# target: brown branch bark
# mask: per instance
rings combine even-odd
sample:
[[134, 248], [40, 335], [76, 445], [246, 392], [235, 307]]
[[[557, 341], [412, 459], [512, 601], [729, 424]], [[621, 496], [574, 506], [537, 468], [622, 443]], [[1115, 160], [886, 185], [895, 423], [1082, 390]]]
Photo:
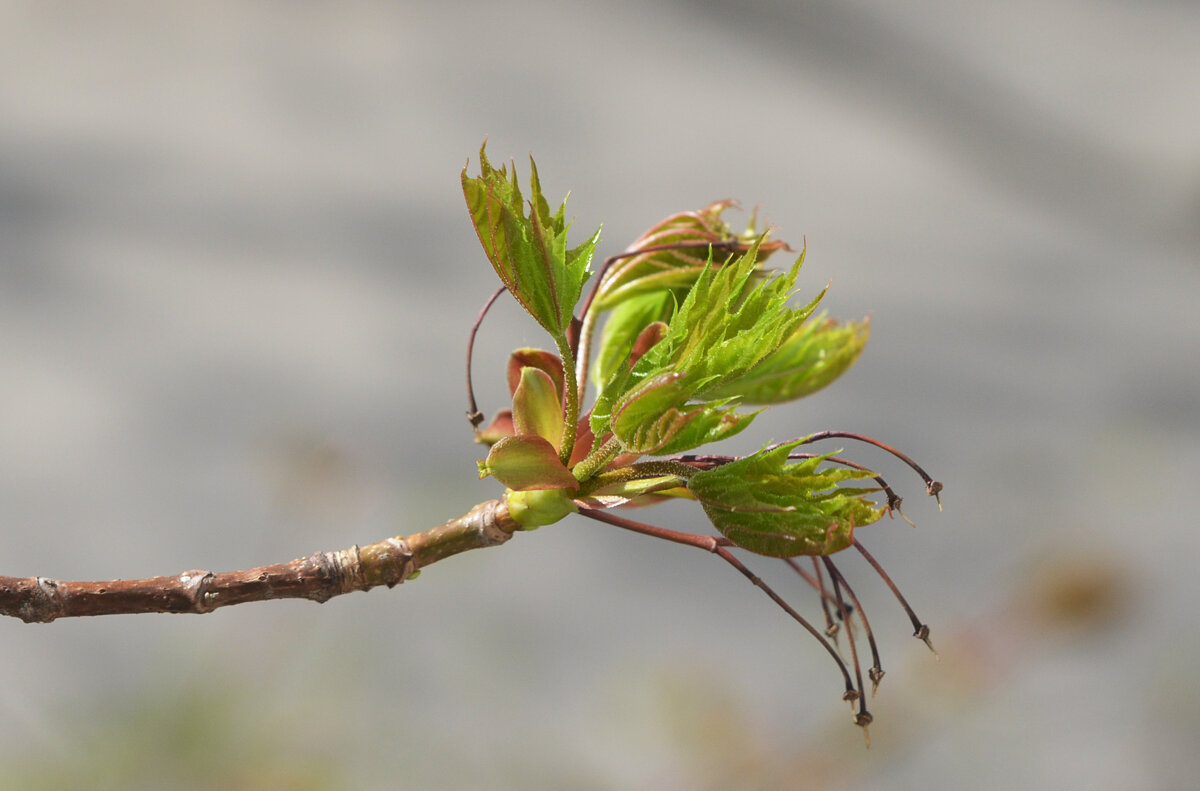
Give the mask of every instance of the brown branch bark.
[[421, 568], [460, 552], [502, 544], [519, 528], [502, 501], [494, 500], [480, 503], [464, 515], [435, 528], [409, 536], [396, 536], [367, 546], [317, 553], [302, 559], [238, 571], [218, 573], [199, 570], [135, 580], [61, 581], [46, 577], [0, 577], [0, 613], [28, 622], [48, 622], [65, 617], [158, 612], [203, 614], [225, 606], [272, 599], [305, 598], [319, 603], [352, 591], [365, 591], [380, 585], [392, 587], [413, 576]]

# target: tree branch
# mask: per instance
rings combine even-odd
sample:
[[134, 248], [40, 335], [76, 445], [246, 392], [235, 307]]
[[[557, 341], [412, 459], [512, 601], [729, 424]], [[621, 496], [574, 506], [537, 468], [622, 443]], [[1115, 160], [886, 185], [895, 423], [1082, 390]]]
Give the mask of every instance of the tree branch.
[[438, 527], [414, 535], [393, 537], [367, 546], [317, 553], [303, 559], [233, 572], [187, 571], [177, 575], [142, 579], [85, 582], [57, 580], [45, 577], [0, 577], [0, 613], [29, 622], [48, 622], [65, 617], [158, 612], [203, 614], [225, 606], [272, 599], [305, 598], [319, 603], [352, 591], [365, 591], [380, 585], [392, 587], [415, 575], [419, 569], [460, 552], [502, 544], [519, 528], [502, 501], [494, 500], [475, 505], [469, 512]]

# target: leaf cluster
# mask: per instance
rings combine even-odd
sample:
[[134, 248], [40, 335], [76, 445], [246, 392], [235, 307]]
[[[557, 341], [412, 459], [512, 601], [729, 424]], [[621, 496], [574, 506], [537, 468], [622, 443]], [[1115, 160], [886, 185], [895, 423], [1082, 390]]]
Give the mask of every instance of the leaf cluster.
[[740, 414], [736, 411], [742, 394], [738, 388], [739, 381], [776, 350], [798, 329], [819, 301], [819, 296], [800, 310], [787, 305], [804, 257], [799, 258], [787, 273], [765, 279], [757, 276], [757, 246], [722, 266], [706, 265], [669, 321], [646, 325], [659, 337], [630, 368], [616, 370], [602, 390], [592, 414], [592, 433], [599, 437], [609, 430], [630, 450], [641, 453], [674, 454], [731, 436], [747, 426], [756, 413]]
[[[507, 371], [514, 405], [476, 437], [492, 446], [479, 475], [497, 477], [510, 491], [510, 504], [532, 525], [553, 522], [577, 506], [596, 508], [669, 495], [697, 498], [716, 527], [738, 546], [766, 555], [828, 554], [847, 547], [854, 528], [877, 520], [882, 511], [867, 496], [876, 490], [838, 485], [873, 474], [828, 463], [826, 455], [787, 463], [793, 442], [701, 471], [680, 462], [666, 468], [637, 458], [679, 454], [738, 434], [760, 413], [743, 405], [768, 405], [801, 398], [831, 383], [855, 362], [870, 334], [867, 322], [840, 322], [813, 316], [825, 290], [798, 306], [792, 305], [804, 252], [784, 271], [769, 271], [762, 264], [773, 253], [790, 248], [757, 228], [753, 217], [745, 233], [733, 233], [720, 217], [732, 202], [720, 200], [697, 211], [676, 213], [655, 225], [620, 255], [608, 261], [579, 318], [574, 315], [600, 233], [569, 249], [564, 202], [552, 215], [532, 163], [529, 200], [523, 198], [514, 170], [493, 167], [481, 148], [479, 177], [461, 176], [468, 209], [486, 253], [503, 284], [554, 340], [559, 354], [532, 349], [517, 350]], [[602, 316], [606, 318], [589, 376], [598, 393], [591, 410], [576, 422], [583, 391], [573, 376], [588, 365], [575, 354], [587, 348]]]

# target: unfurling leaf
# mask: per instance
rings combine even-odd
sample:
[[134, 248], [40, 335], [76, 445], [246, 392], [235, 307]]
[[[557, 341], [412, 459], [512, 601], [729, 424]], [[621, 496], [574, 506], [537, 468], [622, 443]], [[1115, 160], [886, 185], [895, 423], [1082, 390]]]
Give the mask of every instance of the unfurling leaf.
[[481, 146], [479, 177], [468, 177], [466, 167], [462, 173], [462, 186], [470, 214], [482, 245], [501, 281], [526, 310], [557, 340], [565, 338], [599, 235], [599, 229], [585, 242], [573, 249], [567, 249], [568, 224], [564, 219], [565, 201], [552, 216], [542, 192], [535, 164], [531, 161], [529, 214], [519, 186], [514, 168], [510, 179], [507, 166], [494, 169]]
[[869, 337], [869, 322], [838, 322], [820, 317], [803, 325], [775, 352], [764, 359], [748, 373], [734, 382], [713, 392], [712, 396], [741, 397], [746, 403], [771, 404], [794, 400], [811, 394], [833, 382], [857, 360]]
[[883, 509], [867, 498], [875, 489], [837, 486], [843, 481], [873, 477], [871, 472], [834, 466], [819, 469], [829, 456], [818, 456], [788, 464], [788, 454], [804, 440], [799, 440], [694, 474], [687, 486], [699, 501], [715, 527], [730, 540], [749, 551], [768, 556], [828, 555], [846, 548], [853, 542], [853, 529], [875, 522], [883, 515]]
[[[645, 453], [679, 452], [732, 435], [746, 426], [754, 415], [734, 415], [736, 404], [729, 398], [714, 395], [722, 388], [740, 379], [784, 343], [813, 311], [821, 295], [801, 309], [787, 306], [803, 257], [797, 260], [788, 272], [766, 280], [756, 275], [757, 247], [753, 248], [719, 268], [710, 265], [702, 272], [669, 323], [667, 331], [659, 342], [647, 350], [629, 371], [615, 370], [598, 398], [592, 417], [592, 431], [599, 437], [610, 430], [627, 449]], [[696, 420], [705, 430], [684, 432], [684, 425]]]
[[591, 378], [598, 391], [604, 391], [616, 374], [627, 370], [635, 343], [645, 328], [656, 322], [666, 321], [674, 311], [675, 300], [669, 291], [639, 295], [623, 302], [613, 309], [601, 331], [599, 349], [592, 367]]
[[790, 249], [784, 241], [766, 241], [767, 230], [758, 231], [753, 214], [746, 232], [736, 235], [720, 217], [724, 210], [736, 204], [729, 200], [713, 202], [699, 211], [678, 213], [664, 219], [646, 231], [626, 249], [626, 256], [609, 269], [597, 293], [596, 305], [599, 310], [607, 310], [636, 295], [668, 289], [688, 288], [709, 263], [710, 247], [721, 248], [711, 259], [719, 265], [738, 252], [743, 252], [757, 243], [759, 262], [765, 261], [774, 251]]
[[746, 427], [757, 413], [739, 415], [728, 399], [686, 404], [689, 393], [694, 390], [685, 374], [663, 373], [644, 382], [621, 398], [613, 407], [612, 430], [627, 452], [662, 455], [681, 452], [732, 436]]

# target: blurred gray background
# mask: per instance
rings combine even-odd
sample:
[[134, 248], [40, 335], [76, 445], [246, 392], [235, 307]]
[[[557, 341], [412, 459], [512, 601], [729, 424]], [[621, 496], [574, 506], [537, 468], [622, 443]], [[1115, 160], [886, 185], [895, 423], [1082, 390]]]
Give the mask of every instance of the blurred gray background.
[[[0, 574], [96, 579], [250, 567], [428, 528], [499, 492], [493, 481], [477, 482], [460, 365], [469, 323], [496, 283], [465, 215], [458, 173], [486, 135], [494, 161], [535, 155], [551, 198], [570, 192], [577, 239], [603, 221], [602, 255], [614, 254], [659, 217], [728, 196], [759, 205], [784, 240], [808, 242], [805, 294], [833, 281], [824, 306], [837, 316], [872, 316], [873, 338], [859, 364], [830, 390], [764, 415], [727, 453], [826, 428], [862, 430], [908, 451], [947, 485], [941, 515], [906, 470], [864, 447], [852, 453], [892, 477], [920, 529], [889, 521], [859, 533], [932, 627], [940, 664], [909, 636], [908, 622], [860, 558], [842, 563], [873, 619], [889, 673], [875, 701], [870, 751], [839, 700], [839, 676], [821, 649], [732, 570], [706, 555], [575, 519], [436, 565], [414, 583], [325, 603], [271, 602], [195, 616], [129, 616], [34, 625], [0, 622], [0, 788], [442, 788], [667, 789], [1192, 788], [1199, 772], [1200, 538], [1194, 499], [1200, 447], [1200, 8], [1190, 2], [836, 3], [616, 2], [600, 3], [0, 4]], [[546, 341], [510, 300], [485, 325], [476, 370], [484, 410], [500, 409], [508, 350]], [[775, 561], [749, 562], [815, 615], [817, 602]], [[644, 513], [673, 528], [705, 530], [697, 508]]]

